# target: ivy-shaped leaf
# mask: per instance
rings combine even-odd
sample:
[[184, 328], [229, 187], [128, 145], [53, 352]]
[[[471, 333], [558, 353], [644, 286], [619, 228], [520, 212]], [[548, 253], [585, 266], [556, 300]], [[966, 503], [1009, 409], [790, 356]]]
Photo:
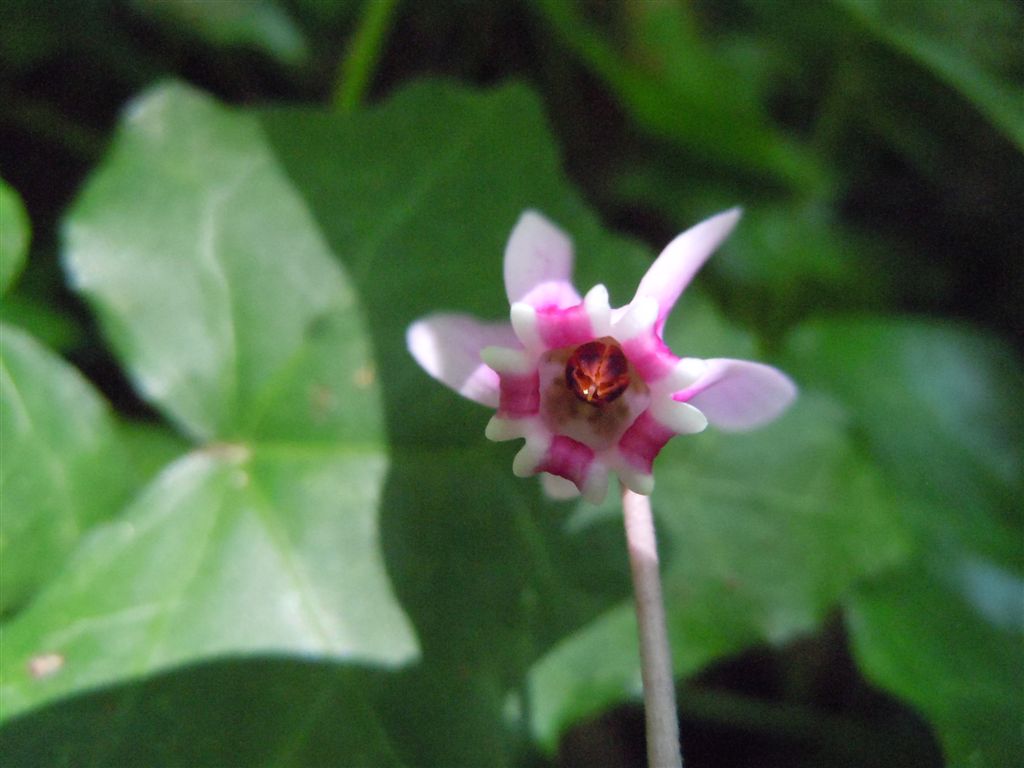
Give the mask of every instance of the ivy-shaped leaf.
[[125, 468], [127, 457], [119, 441], [110, 408], [78, 372], [18, 328], [0, 323], [0, 455], [0, 493], [3, 499], [3, 512], [0, 516], [0, 558], [3, 564], [0, 582], [0, 611], [7, 613], [23, 604], [39, 585], [46, 583], [60, 567], [66, 555], [90, 526], [111, 515], [124, 500], [130, 488]]
[[991, 336], [954, 324], [881, 318], [850, 318], [806, 324], [790, 337], [785, 364], [811, 387], [835, 393], [848, 407], [856, 427], [891, 484], [909, 497], [899, 508], [904, 516], [931, 545], [958, 552], [962, 548], [1019, 568], [1024, 551], [1024, 516], [1018, 502], [1024, 492], [1024, 418], [1017, 403], [1024, 384], [1024, 375], [1011, 349]]
[[1024, 669], [1021, 568], [1024, 563], [1024, 518], [1021, 513], [1024, 424], [1018, 402], [1024, 378], [1011, 350], [988, 335], [961, 326], [934, 322], [874, 318], [825, 321], [805, 326], [790, 338], [787, 364], [804, 375], [810, 386], [831, 390], [848, 405], [856, 428], [890, 484], [903, 498], [897, 509], [914, 531], [919, 552], [914, 562], [881, 582], [864, 584], [848, 601], [853, 649], [873, 681], [913, 702], [934, 721], [951, 761], [1009, 766], [1024, 758], [1019, 726], [1023, 702], [1020, 669]]
[[[912, 702], [936, 727], [951, 765], [1016, 766], [1024, 760], [1024, 739], [1020, 727], [1024, 704], [1024, 581], [989, 564], [963, 561], [951, 564], [936, 561], [929, 567], [912, 568], [894, 573], [889, 578], [865, 586], [854, 595], [846, 607], [853, 649], [868, 678]], [[994, 622], [985, 607], [995, 597], [1005, 603], [1002, 613], [1010, 622]], [[974, 581], [969, 592], [961, 587], [964, 578]], [[940, 573], [928, 572], [938, 566]]]
[[67, 262], [73, 284], [92, 302], [111, 343], [144, 396], [202, 445], [167, 468], [119, 518], [90, 535], [67, 568], [32, 605], [4, 628], [3, 689], [5, 718], [52, 698], [203, 659], [234, 654], [297, 653], [391, 665], [410, 660], [417, 645], [387, 581], [379, 545], [378, 504], [387, 462], [380, 425], [379, 398], [357, 305], [343, 273], [271, 156], [254, 119], [230, 113], [203, 97], [174, 85], [156, 89], [133, 105], [111, 155], [78, 200], [67, 224]]

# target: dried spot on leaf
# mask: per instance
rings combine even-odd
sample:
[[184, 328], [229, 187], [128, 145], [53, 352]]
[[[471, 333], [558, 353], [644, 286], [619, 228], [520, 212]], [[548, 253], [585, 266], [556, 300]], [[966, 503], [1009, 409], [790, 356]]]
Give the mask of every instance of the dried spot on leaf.
[[309, 392], [309, 403], [313, 420], [317, 423], [322, 423], [326, 421], [331, 413], [337, 408], [337, 398], [333, 389], [326, 385], [318, 383], [311, 385]]
[[50, 652], [37, 655], [29, 659], [27, 665], [28, 671], [31, 677], [35, 679], [40, 679], [48, 677], [54, 674], [64, 666], [65, 662], [64, 656], [58, 653]]
[[359, 389], [367, 389], [376, 381], [376, 373], [375, 366], [370, 362], [359, 367], [354, 371], [352, 379], [354, 386]]
[[203, 450], [211, 457], [235, 464], [241, 464], [247, 462], [251, 456], [251, 451], [248, 446], [240, 443], [217, 442], [207, 445]]

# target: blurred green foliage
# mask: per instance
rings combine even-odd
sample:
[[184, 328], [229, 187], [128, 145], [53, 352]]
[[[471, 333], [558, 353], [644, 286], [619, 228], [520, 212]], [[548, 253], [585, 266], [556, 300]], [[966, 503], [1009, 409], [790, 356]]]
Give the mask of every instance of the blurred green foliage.
[[20, 273], [24, 266], [30, 238], [30, 231], [26, 213], [19, 195], [0, 178], [0, 295], [5, 294]]
[[[655, 498], [689, 765], [1008, 766], [1024, 762], [1024, 480], [1021, 347], [1024, 299], [1024, 12], [1003, 0], [668, 1], [619, 4], [570, 0], [385, 4], [299, 0], [32, 3], [6, 0], [0, 6], [0, 319], [0, 608], [3, 612], [0, 751], [5, 765], [633, 765], [629, 711], [640, 689], [627, 571], [616, 507], [553, 503], [510, 473], [511, 448], [483, 440], [486, 412], [433, 384], [407, 357], [403, 329], [419, 315], [446, 308], [498, 319], [505, 313], [499, 256], [519, 210], [536, 206], [574, 236], [579, 286], [603, 282], [621, 304], [659, 246], [701, 217], [739, 202], [747, 215], [669, 321], [668, 341], [685, 355], [753, 357], [780, 364], [802, 384], [800, 403], [784, 420], [752, 435], [706, 434], [673, 442], [658, 460]], [[368, 81], [371, 105], [352, 108]]]
[[141, 16], [166, 26], [171, 34], [193, 35], [214, 47], [233, 48], [249, 48], [264, 53], [285, 65], [300, 66], [309, 59], [309, 48], [303, 32], [292, 19], [284, 6], [271, 0], [219, 0], [215, 2], [196, 2], [188, 0], [134, 0], [134, 10]]

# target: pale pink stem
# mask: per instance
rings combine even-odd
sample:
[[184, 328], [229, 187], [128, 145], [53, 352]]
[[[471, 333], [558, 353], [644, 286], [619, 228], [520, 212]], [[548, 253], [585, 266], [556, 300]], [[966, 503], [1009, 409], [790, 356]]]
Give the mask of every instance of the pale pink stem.
[[641, 666], [644, 694], [648, 763], [651, 768], [682, 768], [673, 672], [667, 633], [654, 526], [649, 497], [623, 488], [623, 509], [628, 550], [634, 587], [640, 646]]

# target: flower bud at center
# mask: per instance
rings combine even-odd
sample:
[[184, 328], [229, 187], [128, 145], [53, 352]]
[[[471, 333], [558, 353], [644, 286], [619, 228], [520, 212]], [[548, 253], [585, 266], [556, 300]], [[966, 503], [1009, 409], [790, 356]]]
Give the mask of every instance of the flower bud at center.
[[600, 406], [613, 402], [625, 392], [630, 383], [628, 360], [619, 346], [610, 340], [596, 340], [584, 344], [576, 348], [569, 357], [565, 370], [566, 383], [578, 399], [593, 406]]

